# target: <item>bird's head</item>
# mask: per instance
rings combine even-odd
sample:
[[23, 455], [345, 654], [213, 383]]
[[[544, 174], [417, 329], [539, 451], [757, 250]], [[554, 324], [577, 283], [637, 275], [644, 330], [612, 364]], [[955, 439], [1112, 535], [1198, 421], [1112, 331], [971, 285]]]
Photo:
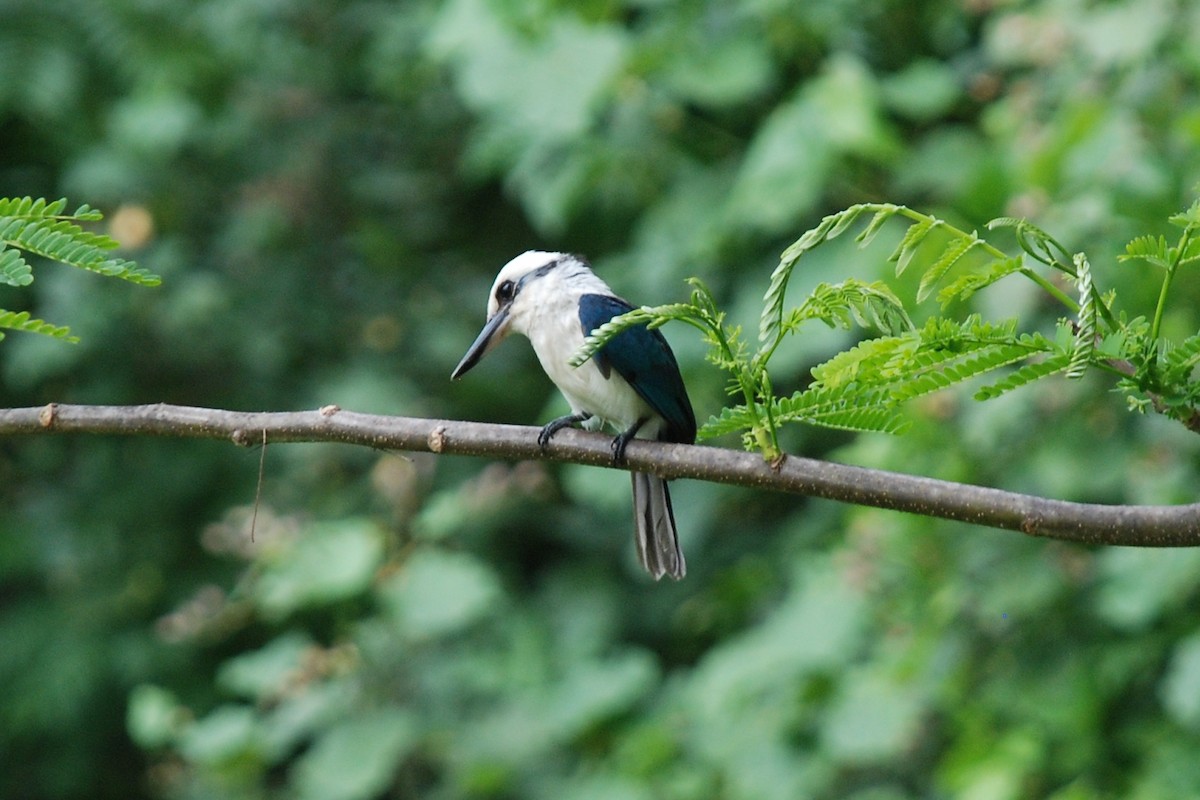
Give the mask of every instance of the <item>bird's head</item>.
[[545, 286], [538, 284], [560, 267], [569, 264], [574, 265], [590, 274], [585, 264], [574, 256], [557, 252], [527, 251], [508, 262], [500, 271], [495, 280], [488, 299], [486, 324], [452, 373], [452, 379], [459, 378], [477, 364], [487, 353], [504, 339], [513, 327], [514, 320], [518, 321], [518, 331], [523, 308], [535, 302], [536, 297]]

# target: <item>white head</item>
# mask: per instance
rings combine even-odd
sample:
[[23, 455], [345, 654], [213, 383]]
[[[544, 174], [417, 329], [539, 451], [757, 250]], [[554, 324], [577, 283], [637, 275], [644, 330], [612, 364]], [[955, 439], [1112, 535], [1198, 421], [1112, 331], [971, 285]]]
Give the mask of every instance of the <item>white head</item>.
[[525, 325], [533, 308], [553, 297], [574, 298], [586, 292], [612, 294], [611, 289], [592, 272], [585, 261], [574, 255], [559, 252], [527, 251], [508, 262], [499, 272], [492, 286], [487, 305], [487, 322], [452, 374], [453, 379], [461, 377], [513, 330], [527, 334]]

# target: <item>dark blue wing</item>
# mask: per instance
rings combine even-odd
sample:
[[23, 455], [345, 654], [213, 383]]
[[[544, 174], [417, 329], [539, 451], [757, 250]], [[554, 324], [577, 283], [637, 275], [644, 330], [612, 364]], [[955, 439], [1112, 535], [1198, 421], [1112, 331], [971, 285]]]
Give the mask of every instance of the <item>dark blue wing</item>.
[[[695, 417], [673, 353], [661, 332], [640, 325], [627, 329], [615, 337], [592, 358], [606, 378], [614, 368], [654, 410], [666, 420], [668, 428], [659, 435], [665, 441], [693, 443], [696, 435]], [[585, 294], [579, 300], [579, 316], [584, 336], [613, 318], [634, 308], [617, 297], [595, 294]]]

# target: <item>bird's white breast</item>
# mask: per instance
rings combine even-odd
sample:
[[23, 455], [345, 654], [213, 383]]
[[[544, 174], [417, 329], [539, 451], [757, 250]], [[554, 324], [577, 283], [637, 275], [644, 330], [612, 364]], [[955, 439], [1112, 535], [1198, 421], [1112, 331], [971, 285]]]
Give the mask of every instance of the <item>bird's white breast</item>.
[[610, 370], [607, 379], [594, 361], [590, 360], [577, 368], [567, 362], [583, 344], [584, 337], [579, 316], [579, 296], [589, 292], [611, 294], [611, 290], [596, 277], [596, 286], [579, 286], [552, 279], [539, 281], [524, 294], [513, 320], [513, 330], [527, 335], [545, 372], [566, 398], [574, 413], [587, 412], [624, 431], [643, 418], [650, 421], [639, 435], [653, 438], [660, 426], [658, 416], [616, 371]]

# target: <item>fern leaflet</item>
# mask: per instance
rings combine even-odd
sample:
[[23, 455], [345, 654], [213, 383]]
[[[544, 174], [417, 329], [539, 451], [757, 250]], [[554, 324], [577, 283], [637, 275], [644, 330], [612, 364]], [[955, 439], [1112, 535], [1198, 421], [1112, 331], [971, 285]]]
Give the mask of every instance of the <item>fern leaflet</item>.
[[727, 434], [741, 432], [754, 426], [757, 421], [756, 416], [743, 404], [730, 407], [723, 408], [718, 416], [711, 417], [700, 429], [697, 434], [697, 439], [704, 440], [714, 438]]
[[[85, 205], [72, 214], [65, 214], [66, 199], [50, 202], [26, 198], [0, 198], [0, 245], [7, 248], [9, 252], [19, 250], [76, 267], [147, 286], [159, 285], [162, 279], [132, 262], [109, 253], [120, 245], [112, 237], [84, 230], [78, 223], [100, 220], [101, 214]], [[9, 257], [0, 264], [0, 279], [11, 285], [28, 285], [33, 275]], [[12, 283], [13, 279], [24, 283]]]
[[974, 395], [977, 400], [985, 400], [992, 399], [1034, 381], [1062, 371], [1068, 368], [1070, 361], [1070, 353], [1058, 353], [1042, 361], [1025, 365], [997, 383], [982, 388]]
[[909, 227], [900, 243], [889, 257], [888, 261], [896, 262], [895, 272], [898, 277], [903, 273], [914, 256], [920, 243], [931, 233], [933, 229], [943, 224], [941, 220], [930, 217], [926, 217]]
[[1197, 363], [1200, 363], [1200, 333], [1188, 337], [1182, 342], [1168, 350], [1164, 356], [1164, 365], [1166, 369], [1166, 379], [1173, 381], [1187, 381]]
[[29, 265], [21, 256], [19, 251], [6, 246], [0, 241], [0, 283], [17, 287], [29, 285], [33, 280], [32, 271]]
[[1117, 260], [1121, 262], [1133, 260], [1140, 260], [1167, 270], [1169, 266], [1169, 248], [1164, 236], [1143, 235], [1127, 242], [1125, 253], [1117, 256]]
[[935, 263], [927, 269], [920, 280], [917, 296], [917, 302], [923, 302], [951, 268], [973, 248], [983, 243], [973, 231], [969, 236], [965, 236], [952, 240]]
[[943, 288], [937, 295], [937, 301], [944, 310], [954, 300], [965, 301], [978, 291], [1013, 273], [1020, 271], [1024, 264], [1023, 259], [1020, 256], [1008, 259], [998, 259], [986, 265], [982, 270], [962, 275]]
[[[57, 326], [40, 319], [32, 318], [28, 312], [13, 312], [0, 309], [0, 328], [41, 334], [73, 343], [78, 342], [78, 338], [70, 334], [69, 328], [62, 326]], [[4, 339], [4, 334], [0, 330], [0, 339]]]
[[824, 427], [865, 432], [899, 433], [909, 424], [895, 407], [888, 404], [884, 395], [880, 392], [862, 391], [853, 386], [841, 387], [831, 387], [814, 384], [804, 391], [795, 393], [791, 397], [778, 399], [774, 404], [776, 423], [799, 421]]

